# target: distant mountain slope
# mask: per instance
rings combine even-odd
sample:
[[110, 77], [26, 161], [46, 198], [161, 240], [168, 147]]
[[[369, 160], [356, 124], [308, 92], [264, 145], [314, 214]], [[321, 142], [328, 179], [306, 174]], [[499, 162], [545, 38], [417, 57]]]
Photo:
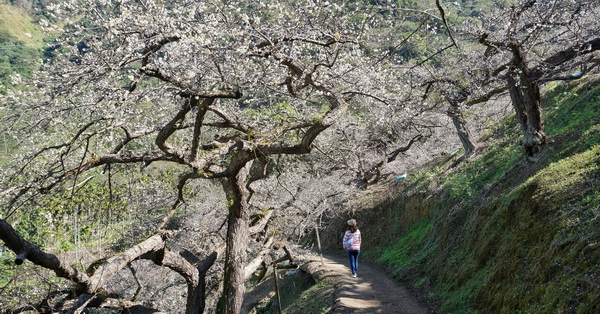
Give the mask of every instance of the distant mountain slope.
[[0, 4], [0, 32], [8, 35], [27, 44], [40, 43], [42, 42], [43, 35], [38, 26], [32, 22], [32, 18], [30, 16], [25, 10], [9, 4]]
[[15, 73], [21, 76], [29, 76], [39, 63], [41, 58], [40, 49], [43, 49], [43, 33], [25, 10], [9, 4], [0, 4], [0, 94], [4, 94], [9, 87], [13, 85], [13, 78]]

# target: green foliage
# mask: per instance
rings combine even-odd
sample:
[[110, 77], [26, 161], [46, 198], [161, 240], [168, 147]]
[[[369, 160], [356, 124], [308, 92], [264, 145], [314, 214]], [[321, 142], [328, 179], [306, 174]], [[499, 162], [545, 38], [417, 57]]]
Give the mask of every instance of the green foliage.
[[460, 5], [461, 11], [461, 15], [465, 16], [476, 17], [481, 17], [484, 13], [488, 13], [497, 8], [501, 9], [505, 8], [516, 1], [512, 0], [495, 0], [489, 1], [467, 0], [461, 0], [458, 4]]
[[[176, 170], [171, 167], [158, 167], [150, 166], [141, 171], [136, 167], [112, 165], [113, 171], [118, 167], [125, 167], [130, 176], [112, 174], [111, 179], [112, 183], [109, 187], [106, 177], [100, 170], [91, 172], [86, 178], [80, 178], [74, 186], [72, 181], [61, 189], [55, 190], [45, 198], [38, 198], [36, 204], [27, 204], [24, 209], [13, 215], [11, 223], [24, 238], [32, 242], [48, 253], [59, 254], [85, 250], [91, 252], [110, 250], [118, 251], [130, 247], [148, 235], [149, 230], [156, 226], [157, 211], [166, 212], [160, 205], [160, 199], [156, 194], [157, 185], [151, 178], [163, 178], [162, 182], [175, 186]], [[5, 251], [0, 259], [0, 288], [17, 276], [6, 288], [0, 298], [0, 308], [5, 309], [22, 304], [24, 295], [31, 296], [30, 304], [38, 304], [48, 291], [61, 287], [70, 287], [71, 283], [52, 274], [40, 276], [45, 270], [28, 262], [23, 265], [14, 266], [14, 253]], [[135, 193], [143, 193], [144, 197], [154, 196], [152, 208], [146, 208], [143, 199]], [[72, 254], [65, 254], [67, 260], [74, 263], [79, 267], [79, 261], [68, 260]], [[33, 274], [26, 274], [30, 268], [35, 270]], [[134, 184], [142, 189], [131, 189]], [[42, 289], [43, 293], [33, 293]]]
[[75, 191], [66, 190], [62, 193], [54, 194], [47, 198], [41, 199], [36, 209], [31, 209], [19, 216], [19, 220], [15, 227], [24, 237], [42, 247], [57, 248], [62, 251], [69, 251], [84, 243], [104, 241], [110, 234], [108, 227], [123, 218], [128, 207], [126, 203], [126, 191], [117, 185], [113, 186], [111, 191], [108, 185], [101, 181], [92, 179], [82, 186], [74, 187]]
[[[577, 111], [571, 117], [588, 117], [563, 120], [564, 112], [558, 114], [557, 119], [547, 119], [547, 125], [566, 123], [556, 135], [561, 141], [555, 143], [552, 151], [545, 161], [556, 160], [545, 165], [515, 189], [506, 193], [501, 193], [487, 204], [469, 205], [464, 211], [472, 210], [477, 212], [465, 214], [473, 218], [463, 220], [470, 232], [465, 238], [465, 244], [458, 247], [455, 254], [462, 256], [460, 266], [445, 274], [442, 297], [446, 300], [444, 307], [450, 313], [462, 308], [477, 308], [487, 311], [511, 312], [518, 309], [528, 312], [547, 312], [559, 308], [571, 312], [593, 312], [599, 305], [588, 300], [597, 298], [598, 292], [581, 281], [599, 276], [597, 264], [599, 254], [592, 252], [582, 260], [581, 251], [596, 240], [600, 226], [596, 218], [600, 200], [598, 192], [598, 164], [600, 153], [595, 137], [579, 137], [579, 131], [589, 132], [594, 129], [598, 116], [594, 106], [577, 105], [575, 110], [572, 102], [579, 102], [580, 98], [570, 98], [563, 106]], [[486, 161], [507, 158], [504, 152], [481, 156]], [[556, 93], [548, 97], [548, 103], [554, 102]], [[502, 183], [506, 184], [509, 179], [503, 178]], [[567, 88], [567, 95], [574, 92]], [[467, 198], [478, 196], [467, 194]]]
[[0, 287], [6, 286], [10, 282], [12, 277], [14, 274], [15, 267], [14, 260], [15, 257], [10, 250], [6, 252], [2, 252], [2, 256], [0, 259]]
[[61, 251], [66, 252], [67, 252], [71, 251], [75, 249], [75, 245], [65, 240], [62, 240], [60, 243], [60, 247]]
[[[315, 283], [313, 278], [302, 270], [288, 271], [278, 270], [278, 278], [280, 296], [283, 312], [288, 314], [325, 313], [329, 311], [331, 305], [335, 302], [334, 297], [335, 289], [326, 283], [322, 282]], [[275, 288], [272, 270], [271, 268], [261, 282], [251, 288], [250, 294], [255, 295], [264, 295], [265, 297], [257, 309], [256, 313], [278, 313], [276, 298], [273, 292]]]
[[25, 77], [30, 77], [39, 64], [40, 54], [38, 50], [27, 45], [23, 42], [16, 39], [6, 32], [0, 29], [0, 49], [0, 63], [0, 83], [3, 87], [0, 87], [0, 93], [5, 94], [7, 89], [5, 88], [19, 82], [12, 79], [18, 75]]
[[43, 36], [38, 26], [34, 24], [28, 12], [16, 6], [0, 3], [0, 29], [5, 32], [6, 32], [11, 36], [25, 43], [41, 43]]
[[554, 212], [562, 229], [569, 230], [568, 234], [561, 235], [562, 239], [565, 235], [567, 239], [575, 240], [580, 236], [592, 235], [598, 226], [596, 222], [600, 205], [600, 194], [597, 181], [600, 176], [600, 145], [596, 144], [590, 150], [571, 156], [550, 164], [529, 180], [528, 184], [539, 186], [533, 198], [547, 204], [547, 210]]
[[[398, 240], [366, 254], [395, 269], [397, 276], [414, 276], [415, 287], [424, 287], [430, 281], [437, 285], [434, 294], [443, 300], [442, 312], [462, 313], [475, 310], [505, 312], [548, 312], [557, 310], [591, 312], [598, 309], [599, 294], [596, 281], [600, 276], [598, 253], [600, 204], [598, 157], [600, 153], [600, 131], [598, 110], [600, 90], [596, 80], [575, 87], [568, 85], [556, 86], [546, 109], [547, 132], [562, 144], [554, 146], [539, 166], [519, 179], [487, 199], [481, 192], [498, 182], [505, 183], [510, 170], [521, 162], [522, 153], [518, 144], [520, 133], [513, 118], [503, 121], [488, 140], [489, 147], [481, 155], [454, 168], [449, 164], [457, 159], [449, 155], [434, 167], [419, 172], [407, 185], [408, 189], [424, 189], [442, 185], [449, 198], [442, 202], [435, 216], [423, 215], [405, 231], [396, 226], [394, 231], [401, 234]], [[15, 226], [27, 239], [52, 250], [65, 252], [93, 242], [122, 239], [114, 229], [129, 228], [133, 219], [127, 216], [130, 209], [127, 187], [117, 185], [111, 188], [104, 181], [93, 179], [87, 183], [51, 196], [21, 213]], [[0, 46], [8, 48], [0, 50], [0, 85], [10, 86], [16, 73], [26, 78], [36, 69], [39, 52], [33, 44], [41, 42], [18, 34], [29, 33], [36, 37], [35, 29], [3, 14], [13, 8], [0, 5]], [[247, 107], [246, 113], [257, 120], [268, 119], [280, 124], [296, 121], [304, 116], [289, 102], [275, 96], [266, 98], [271, 102], [254, 103], [250, 96], [237, 105]], [[406, 44], [398, 46], [390, 41], [386, 49], [400, 61], [421, 60], [439, 49], [429, 42], [426, 32], [437, 34], [446, 32], [440, 21], [431, 21], [425, 33], [416, 33]], [[456, 3], [460, 10], [447, 10], [447, 18], [452, 21], [474, 21], [478, 14], [510, 4], [510, 0], [488, 1], [462, 0]], [[394, 1], [368, 1], [373, 5], [421, 10], [432, 8], [433, 1], [398, 0]], [[405, 38], [421, 25], [421, 19], [414, 17], [400, 20], [395, 27], [399, 38]], [[322, 294], [331, 295], [331, 287], [316, 285], [304, 292], [299, 299], [322, 300]], [[267, 21], [280, 18], [276, 12], [255, 3], [246, 8]], [[349, 17], [349, 23], [358, 30], [371, 17], [361, 13]], [[0, 286], [6, 284], [14, 272], [4, 271], [8, 258], [0, 259]], [[304, 313], [325, 311], [321, 302], [312, 308], [301, 308]], [[382, 21], [391, 20], [393, 9], [379, 12]], [[378, 48], [362, 45], [368, 55], [380, 55]], [[178, 226], [184, 216], [176, 215], [169, 223], [169, 228]], [[136, 180], [152, 185], [144, 173], [136, 173]], [[320, 119], [329, 108], [323, 105], [313, 119]], [[124, 151], [140, 148], [131, 143]], [[396, 209], [395, 203], [385, 205]]]

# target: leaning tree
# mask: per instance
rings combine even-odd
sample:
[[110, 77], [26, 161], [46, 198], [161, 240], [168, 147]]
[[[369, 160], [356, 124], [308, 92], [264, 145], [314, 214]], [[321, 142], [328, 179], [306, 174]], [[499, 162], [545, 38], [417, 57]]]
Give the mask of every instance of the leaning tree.
[[[228, 213], [225, 252], [224, 283], [219, 312], [238, 313], [243, 299], [248, 239], [257, 227], [264, 225], [264, 220], [250, 228], [252, 183], [266, 176], [270, 156], [308, 154], [316, 138], [338, 120], [346, 110], [349, 93], [359, 84], [344, 77], [369, 77], [362, 50], [357, 48], [369, 26], [360, 6], [349, 10], [329, 2], [297, 1], [292, 3], [232, 1], [222, 2], [155, 1], [123, 2], [81, 0], [61, 2], [52, 7], [58, 16], [67, 17], [62, 28], [47, 21], [43, 23], [46, 29], [65, 32], [48, 52], [54, 55], [31, 84], [37, 88], [35, 98], [11, 106], [22, 118], [8, 130], [17, 143], [39, 147], [24, 157], [17, 167], [7, 167], [2, 186], [2, 216], [0, 222], [0, 237], [17, 256], [17, 264], [28, 260], [76, 283], [82, 307], [88, 304], [118, 270], [137, 259], [147, 259], [174, 270], [185, 278], [188, 286], [187, 314], [204, 311], [204, 276], [223, 249], [218, 247], [204, 260], [185, 250], [179, 254], [166, 250], [166, 244], [171, 234], [162, 227], [185, 201], [185, 187], [193, 179], [218, 179], [227, 197]], [[86, 173], [100, 168], [108, 176], [125, 164], [176, 166], [180, 171], [177, 181], [177, 199], [156, 229], [155, 235], [83, 271], [72, 267], [56, 256], [45, 252], [20, 235], [9, 222], [23, 212], [38, 197], [51, 194], [68, 184], [73, 188], [87, 183]], [[279, 108], [276, 114], [265, 116], [274, 108]]]
[[527, 0], [519, 2], [505, 9], [483, 19], [483, 27], [473, 34], [484, 48], [475, 61], [479, 63], [479, 76], [485, 86], [482, 91], [474, 92], [466, 103], [471, 104], [488, 100], [495, 95], [508, 91], [516, 115], [520, 123], [523, 134], [522, 144], [524, 152], [528, 159], [534, 160], [546, 142], [541, 101], [541, 85], [550, 81], [579, 79], [597, 67], [600, 60], [594, 53], [600, 49], [600, 25], [597, 18], [600, 8], [598, 2], [593, 0], [569, 1], [554, 0], [550, 1]]

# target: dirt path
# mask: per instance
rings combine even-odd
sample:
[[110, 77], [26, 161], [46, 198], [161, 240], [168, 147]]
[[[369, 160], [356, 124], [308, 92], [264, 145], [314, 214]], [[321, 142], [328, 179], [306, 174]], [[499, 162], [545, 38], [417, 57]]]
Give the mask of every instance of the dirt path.
[[351, 278], [347, 258], [340, 256], [325, 256], [321, 265], [320, 257], [316, 257], [308, 266], [310, 272], [317, 275], [320, 279], [332, 283], [336, 290], [336, 298], [333, 313], [432, 313], [429, 309], [419, 304], [416, 298], [409, 293], [406, 289], [400, 286], [381, 270], [359, 262], [358, 278]]

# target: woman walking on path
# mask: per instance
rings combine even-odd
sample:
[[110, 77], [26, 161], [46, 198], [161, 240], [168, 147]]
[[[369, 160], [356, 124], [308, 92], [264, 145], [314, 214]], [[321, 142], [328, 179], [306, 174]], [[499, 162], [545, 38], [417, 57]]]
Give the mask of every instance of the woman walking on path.
[[356, 220], [351, 219], [347, 221], [347, 226], [346, 231], [343, 238], [343, 246], [347, 253], [350, 261], [351, 277], [355, 278], [357, 276], [358, 264], [358, 257], [360, 253], [361, 238], [361, 234], [357, 225]]

